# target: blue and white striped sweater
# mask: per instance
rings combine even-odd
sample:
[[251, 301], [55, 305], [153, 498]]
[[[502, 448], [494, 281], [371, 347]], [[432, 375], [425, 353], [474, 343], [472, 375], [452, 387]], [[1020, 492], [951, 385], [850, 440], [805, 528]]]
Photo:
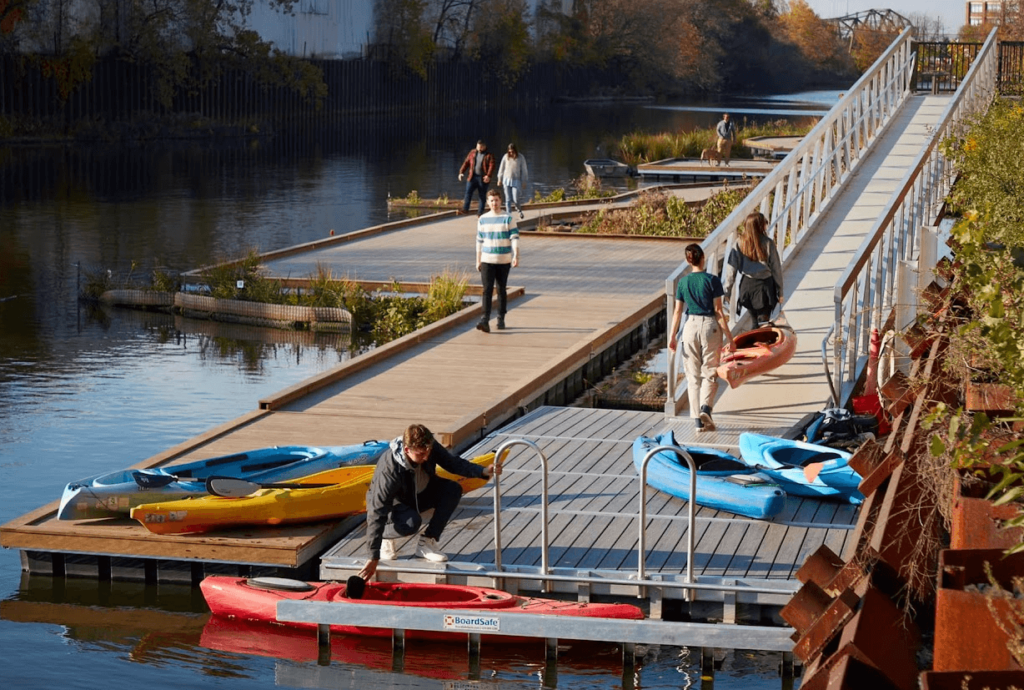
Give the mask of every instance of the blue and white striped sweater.
[[497, 214], [489, 211], [478, 218], [477, 241], [482, 263], [500, 264], [511, 263], [514, 249], [518, 248], [519, 232], [511, 215], [503, 213]]

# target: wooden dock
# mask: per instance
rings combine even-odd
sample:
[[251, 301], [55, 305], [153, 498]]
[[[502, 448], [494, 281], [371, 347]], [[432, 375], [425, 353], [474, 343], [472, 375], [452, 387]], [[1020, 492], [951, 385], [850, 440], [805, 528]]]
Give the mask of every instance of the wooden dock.
[[[478, 304], [408, 336], [357, 357], [329, 371], [260, 401], [254, 411], [134, 465], [139, 468], [162, 466], [273, 445], [343, 445], [399, 436], [410, 422], [426, 423], [444, 444], [463, 449], [528, 410], [543, 404], [566, 405], [665, 329], [663, 276], [681, 260], [682, 242], [669, 238], [614, 238], [539, 234], [524, 234], [521, 266], [513, 270], [511, 299], [508, 330], [485, 335], [473, 328], [480, 312]], [[197, 581], [209, 572], [288, 572], [308, 575], [313, 559], [350, 527], [346, 522], [180, 536], [154, 535], [130, 519], [58, 521], [56, 500], [0, 527], [2, 546], [20, 549], [25, 571], [128, 580]], [[293, 278], [311, 274], [320, 262], [332, 267], [334, 274], [381, 282], [425, 283], [446, 269], [473, 274], [475, 218], [441, 214], [429, 220], [404, 221], [267, 255], [267, 266], [274, 275]]]
[[738, 180], [764, 177], [774, 168], [774, 161], [742, 159], [733, 157], [729, 163], [691, 159], [671, 158], [638, 165], [637, 172], [644, 180], [666, 182]]
[[[650, 597], [649, 590], [629, 582], [638, 578], [640, 483], [632, 459], [631, 445], [638, 435], [654, 436], [671, 429], [682, 445], [700, 445], [688, 420], [667, 420], [661, 413], [542, 406], [473, 446], [470, 455], [492, 450], [505, 442], [522, 439], [535, 443], [548, 460], [549, 502], [549, 573], [553, 578], [545, 580], [542, 571], [542, 462], [530, 448], [513, 447], [501, 478], [501, 571], [496, 570], [492, 485], [467, 495], [441, 539], [441, 548], [450, 556], [449, 564], [436, 565], [412, 557], [413, 544], [408, 544], [397, 561], [381, 562], [377, 577], [404, 580], [438, 580], [501, 587], [509, 591], [554, 592], [573, 595]], [[754, 520], [699, 506], [695, 526], [694, 576], [703, 589], [693, 590], [688, 615], [731, 622], [770, 619], [796, 589], [795, 573], [807, 556], [823, 544], [842, 553], [856, 523], [857, 507], [852, 505], [790, 496], [783, 512], [771, 521]], [[687, 502], [649, 488], [643, 493], [647, 508], [645, 576], [666, 584], [654, 601], [681, 601], [685, 593], [688, 529]], [[360, 569], [368, 556], [364, 526], [358, 527], [322, 557], [321, 579], [344, 579]], [[716, 447], [726, 446], [734, 452], [739, 428], [719, 432]], [[787, 429], [760, 429], [778, 435]]]

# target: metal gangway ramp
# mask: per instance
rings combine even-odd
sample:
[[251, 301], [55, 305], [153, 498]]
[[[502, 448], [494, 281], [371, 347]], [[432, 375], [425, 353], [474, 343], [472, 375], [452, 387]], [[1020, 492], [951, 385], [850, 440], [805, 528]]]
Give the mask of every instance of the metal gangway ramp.
[[[761, 211], [769, 219], [769, 233], [778, 245], [783, 264], [785, 300], [777, 320], [792, 327], [798, 337], [797, 351], [789, 363], [732, 391], [722, 383], [714, 410], [718, 432], [701, 434], [699, 441], [734, 446], [741, 431], [777, 432], [828, 406], [848, 403], [865, 365], [870, 328], [883, 328], [895, 309], [901, 311], [894, 328], [904, 328], [915, 315], [917, 293], [929, 284], [939, 251], [935, 227], [954, 174], [940, 149], [941, 140], [960, 131], [974, 114], [985, 111], [995, 92], [996, 54], [993, 33], [954, 95], [915, 94], [911, 89], [915, 58], [909, 33], [905, 31], [788, 157], [764, 180], [703, 244], [709, 267], [721, 268], [736, 239], [735, 230], [750, 212]], [[687, 415], [686, 384], [677, 357], [671, 361], [666, 416]], [[666, 279], [667, 311], [673, 313], [675, 285], [689, 269], [684, 263]], [[734, 334], [750, 328], [749, 316], [731, 313]], [[735, 304], [739, 280], [726, 301]], [[693, 431], [683, 442], [698, 440]]]

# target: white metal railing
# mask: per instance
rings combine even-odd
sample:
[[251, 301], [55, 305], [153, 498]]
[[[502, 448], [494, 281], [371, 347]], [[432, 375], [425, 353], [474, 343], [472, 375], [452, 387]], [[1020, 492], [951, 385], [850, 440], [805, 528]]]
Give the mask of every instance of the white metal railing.
[[[578, 583], [599, 582], [606, 584], [616, 582], [663, 588], [686, 588], [685, 599], [692, 599], [691, 591], [702, 589], [770, 594], [789, 594], [780, 588], [752, 586], [748, 583], [698, 583], [693, 573], [693, 562], [695, 550], [696, 496], [696, 465], [691, 455], [679, 446], [659, 445], [649, 450], [644, 457], [638, 472], [640, 481], [638, 521], [638, 568], [635, 578], [619, 580], [581, 576], [560, 576], [552, 574], [549, 562], [549, 501], [548, 458], [534, 442], [519, 437], [502, 442], [495, 451], [495, 462], [504, 462], [511, 447], [522, 445], [532, 449], [539, 456], [541, 463], [541, 566], [540, 574], [506, 573], [502, 563], [501, 491], [499, 474], [493, 475], [494, 571], [473, 573], [479, 576], [493, 577], [497, 587], [506, 576], [518, 579], [533, 579], [541, 582], [543, 591], [550, 591], [550, 585], [557, 581], [569, 581]], [[647, 466], [653, 456], [665, 450], [674, 451], [683, 459], [690, 471], [686, 574], [684, 583], [650, 580], [646, 570], [646, 539], [647, 519], [646, 504]], [[417, 572], [413, 569], [402, 568], [403, 572]]]
[[[945, 138], [962, 136], [974, 118], [988, 107], [995, 95], [998, 70], [996, 30], [993, 29], [963, 81], [914, 162], [835, 287], [835, 321], [823, 344], [823, 352], [827, 349], [828, 339], [832, 340], [834, 382], [830, 380], [835, 404], [841, 405], [852, 395], [855, 384], [867, 363], [867, 355], [872, 328], [882, 328], [897, 303], [898, 285], [897, 274], [900, 262], [922, 259], [923, 227], [933, 225], [955, 177], [955, 172], [939, 146]], [[933, 269], [934, 265], [918, 268], [923, 271]]]
[[[768, 232], [779, 248], [783, 266], [796, 253], [838, 191], [905, 101], [909, 93], [914, 62], [909, 28], [903, 32], [829, 112], [773, 170], [702, 243], [709, 270], [720, 272], [736, 238], [736, 230], [749, 213], [760, 211], [769, 219]], [[678, 413], [685, 396], [681, 398], [677, 389], [679, 357], [669, 352], [666, 414], [672, 416]], [[666, 278], [667, 323], [671, 324], [677, 282], [690, 270], [685, 261]], [[734, 285], [732, 295], [727, 296], [731, 307], [735, 304], [738, 285]], [[730, 307], [730, 325], [736, 325], [735, 311]]]

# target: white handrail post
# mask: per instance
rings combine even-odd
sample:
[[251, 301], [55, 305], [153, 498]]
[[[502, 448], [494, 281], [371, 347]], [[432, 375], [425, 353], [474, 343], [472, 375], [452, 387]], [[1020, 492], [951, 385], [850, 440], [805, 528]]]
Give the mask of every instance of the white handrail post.
[[[500, 444], [495, 452], [495, 463], [502, 463], [506, 452], [516, 445], [524, 445], [533, 449], [541, 457], [542, 473], [542, 522], [541, 526], [542, 570], [543, 575], [549, 575], [548, 544], [548, 495], [548, 460], [546, 456], [534, 442], [526, 439], [511, 439]], [[494, 515], [495, 567], [496, 571], [502, 571], [501, 556], [501, 546], [500, 497], [500, 474], [493, 474], [494, 486], [493, 495]], [[550, 584], [546, 579], [543, 586], [544, 591], [549, 591]]]
[[[677, 446], [659, 445], [647, 452], [640, 466], [639, 517], [638, 578], [642, 583], [646, 578], [645, 560], [646, 556], [646, 506], [647, 466], [652, 457], [663, 450], [670, 450], [676, 452], [686, 461], [690, 471], [690, 489], [688, 505], [687, 558], [687, 568], [686, 583], [693, 583], [693, 556], [695, 548], [695, 521], [696, 465], [691, 455], [683, 449]], [[690, 590], [686, 593], [688, 600]]]

